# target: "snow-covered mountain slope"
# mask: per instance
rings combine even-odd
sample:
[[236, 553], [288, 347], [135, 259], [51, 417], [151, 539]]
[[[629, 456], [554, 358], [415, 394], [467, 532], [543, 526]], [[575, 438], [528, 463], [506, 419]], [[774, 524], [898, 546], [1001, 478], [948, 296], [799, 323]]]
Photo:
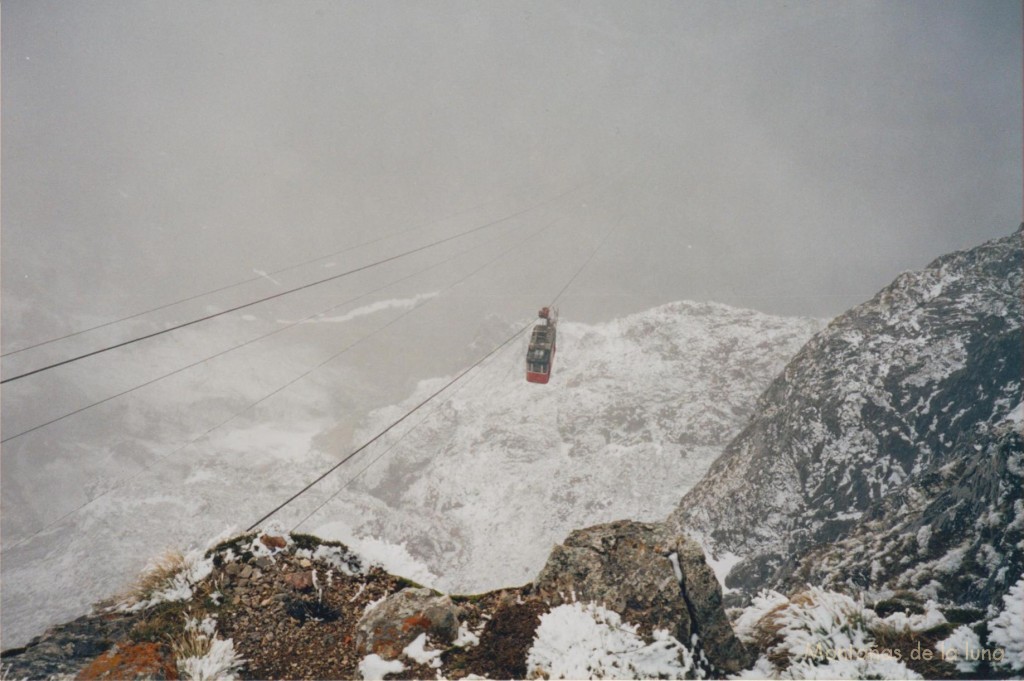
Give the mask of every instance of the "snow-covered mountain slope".
[[[464, 382], [453, 396], [442, 395], [436, 408], [389, 453], [385, 444], [354, 462], [353, 472], [381, 457], [302, 527], [321, 536], [349, 540], [353, 536], [377, 536], [405, 546], [440, 578], [436, 585], [457, 592], [472, 592], [526, 582], [540, 569], [551, 548], [572, 529], [617, 519], [659, 520], [669, 513], [684, 492], [697, 482], [750, 415], [756, 397], [793, 354], [822, 324], [819, 320], [775, 317], [716, 304], [678, 302], [601, 325], [561, 322], [553, 379], [545, 386], [524, 381], [524, 340], [508, 349]], [[446, 383], [447, 378], [423, 382], [404, 403], [374, 412], [356, 440], [371, 436]]]
[[[367, 471], [369, 486], [353, 486], [300, 527], [307, 531], [332, 522], [333, 535], [361, 548], [431, 557], [428, 568], [458, 587], [465, 575], [484, 575], [464, 587], [525, 582], [539, 570], [550, 546], [575, 528], [624, 517], [655, 519], [665, 515], [749, 414], [757, 393], [820, 324], [813, 321], [775, 318], [713, 305], [677, 304], [597, 327], [564, 324], [554, 378], [546, 387], [524, 382], [524, 346], [512, 344], [462, 381], [456, 398]], [[246, 407], [325, 359], [321, 341], [336, 351], [387, 322], [388, 311], [405, 310], [435, 289], [416, 289], [412, 283], [382, 300], [348, 307], [338, 321], [297, 325], [301, 337], [250, 346], [86, 414], [3, 445], [2, 644], [19, 646], [48, 626], [84, 614], [93, 603], [126, 586], [151, 559], [169, 548], [196, 546], [227, 529], [245, 528], [364, 442], [398, 407], [366, 418], [374, 410], [401, 401], [417, 384], [394, 378], [404, 369], [420, 377], [456, 372], [508, 336], [511, 322], [495, 317], [478, 318], [472, 305], [441, 293], [428, 322], [408, 328], [422, 331], [416, 344], [374, 337], [380, 351], [368, 342], [252, 410]], [[275, 517], [289, 530], [394, 442], [397, 428]], [[406, 576], [428, 584], [440, 584], [424, 568]], [[433, 402], [402, 425], [411, 426], [434, 410]], [[202, 349], [227, 341], [202, 337]], [[387, 350], [396, 353], [382, 369], [379, 363]], [[111, 381], [135, 378], [111, 371]], [[241, 322], [266, 328], [276, 321]], [[405, 553], [388, 545], [406, 541]], [[451, 341], [468, 335], [469, 347]], [[615, 445], [603, 452], [606, 436]]]
[[872, 299], [837, 318], [802, 349], [759, 400], [755, 417], [712, 467], [707, 477], [684, 497], [671, 520], [707, 537], [717, 548], [745, 557], [731, 572], [728, 584], [753, 588], [769, 584], [843, 584], [880, 590], [910, 588], [950, 602], [993, 605], [1022, 574], [1023, 524], [1021, 414], [1022, 232], [939, 258], [922, 271], [905, 273]]

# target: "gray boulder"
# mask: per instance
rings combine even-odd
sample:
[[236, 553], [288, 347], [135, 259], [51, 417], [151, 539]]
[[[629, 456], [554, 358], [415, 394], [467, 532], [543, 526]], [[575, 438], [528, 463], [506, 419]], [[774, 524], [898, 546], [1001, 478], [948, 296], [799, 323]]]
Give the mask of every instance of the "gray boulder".
[[556, 546], [534, 584], [536, 594], [553, 605], [576, 601], [599, 603], [647, 632], [655, 628], [666, 629], [697, 654], [702, 650], [716, 671], [732, 672], [747, 668], [753, 661], [751, 654], [735, 636], [724, 611], [720, 586], [699, 545], [684, 536], [670, 532], [664, 525], [626, 521], [618, 521], [572, 532], [562, 545]]
[[387, 597], [367, 610], [357, 624], [356, 640], [357, 650], [363, 655], [376, 654], [385, 659], [397, 659], [405, 647], [424, 632], [434, 641], [450, 643], [458, 636], [459, 623], [455, 606], [449, 597], [424, 588], [406, 588]]

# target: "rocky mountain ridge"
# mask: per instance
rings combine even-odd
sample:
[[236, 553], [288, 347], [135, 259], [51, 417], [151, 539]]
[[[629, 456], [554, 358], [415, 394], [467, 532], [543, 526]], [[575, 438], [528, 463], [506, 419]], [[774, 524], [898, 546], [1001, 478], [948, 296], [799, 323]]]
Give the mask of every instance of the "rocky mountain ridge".
[[792, 590], [809, 582], [881, 592], [911, 589], [935, 598], [983, 610], [996, 606], [1024, 569], [1021, 414], [1022, 231], [938, 259], [922, 271], [905, 273], [867, 302], [836, 318], [801, 350], [759, 399], [756, 413], [699, 484], [685, 495], [670, 521], [708, 538], [718, 550], [733, 552], [744, 559], [731, 572], [726, 584], [751, 591], [768, 586]]

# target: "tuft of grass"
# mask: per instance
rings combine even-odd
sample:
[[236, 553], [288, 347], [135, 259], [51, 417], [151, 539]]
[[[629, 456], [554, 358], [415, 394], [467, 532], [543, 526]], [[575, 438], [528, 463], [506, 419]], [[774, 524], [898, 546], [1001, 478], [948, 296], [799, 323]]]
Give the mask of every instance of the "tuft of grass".
[[170, 646], [175, 660], [183, 660], [191, 657], [198, 658], [205, 657], [210, 651], [212, 644], [212, 637], [208, 636], [197, 626], [188, 626], [189, 619], [186, 615], [186, 625], [180, 630], [178, 634], [170, 639]]
[[[790, 665], [790, 655], [782, 649], [782, 645], [784, 638], [781, 631], [785, 624], [783, 616], [790, 606], [789, 603], [783, 603], [770, 610], [757, 622], [753, 632], [753, 643], [758, 650], [766, 652], [770, 662], [778, 668], [784, 668]], [[795, 602], [797, 598], [805, 596], [801, 593], [791, 599]]]
[[174, 576], [185, 568], [185, 557], [181, 551], [173, 549], [167, 551], [155, 560], [138, 578], [121, 600], [129, 604], [137, 603], [148, 600], [156, 593], [167, 586]]
[[314, 535], [301, 533], [291, 533], [290, 536], [294, 544], [295, 549], [300, 550], [304, 549], [314, 551], [321, 545], [328, 546], [336, 546], [344, 548], [348, 551], [348, 547], [341, 542], [337, 541], [331, 541], [323, 540]]
[[[887, 624], [879, 624], [871, 627], [870, 632], [874, 640], [875, 649], [890, 651], [909, 668], [927, 679], [949, 679], [958, 678], [958, 673], [954, 665], [941, 659], [934, 651], [934, 646], [952, 632], [954, 625], [945, 623], [924, 631], [916, 631], [904, 628], [897, 628]], [[926, 660], [920, 652], [924, 650], [932, 651]]]
[[221, 639], [216, 633], [216, 619], [210, 620], [204, 612], [200, 611], [193, 617], [193, 612], [184, 612], [184, 626], [170, 641], [170, 647], [179, 678], [197, 681], [234, 680], [246, 661], [235, 652], [232, 640]]
[[139, 621], [133, 626], [128, 635], [132, 641], [140, 643], [146, 642], [157, 643], [164, 643], [173, 637], [179, 630], [181, 626], [181, 619], [184, 608], [183, 602], [165, 602], [141, 613]]
[[432, 595], [437, 596], [443, 595], [442, 593], [432, 588], [427, 587], [412, 580], [402, 577], [397, 577], [396, 589], [399, 590], [406, 588], [412, 588], [421, 589], [425, 588], [431, 591]]

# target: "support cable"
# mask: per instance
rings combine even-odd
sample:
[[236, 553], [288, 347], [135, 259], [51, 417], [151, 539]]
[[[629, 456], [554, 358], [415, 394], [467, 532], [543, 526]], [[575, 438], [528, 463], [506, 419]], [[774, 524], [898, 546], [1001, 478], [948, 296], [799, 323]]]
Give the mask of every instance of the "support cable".
[[440, 261], [367, 292], [354, 297], [315, 313], [238, 344], [149, 380], [130, 388], [96, 401], [0, 440], [0, 444], [5, 443], [37, 430], [41, 429], [138, 390], [232, 352], [326, 314], [338, 308], [359, 300], [448, 263], [474, 250], [494, 242], [490, 241], [463, 250]]
[[[11, 356], [33, 349], [127, 321], [171, 307], [235, 288], [269, 277], [296, 269], [337, 256], [349, 251], [402, 235], [427, 229], [435, 225], [472, 212], [501, 198], [497, 197], [489, 199], [469, 208], [425, 224], [398, 231], [334, 251], [324, 255], [249, 278], [199, 293], [125, 316], [49, 339], [36, 342], [26, 346], [0, 354], [0, 358]], [[504, 196], [514, 196], [522, 192], [516, 191]]]
[[0, 385], [24, 378], [122, 347], [181, 329], [259, 304], [332, 281], [394, 261], [513, 219], [566, 196], [588, 183], [584, 182], [557, 196], [504, 217], [484, 224], [471, 229], [383, 259], [325, 278], [267, 296], [189, 321], [177, 324], [161, 330], [153, 332], [63, 360], [1, 380]]
[[[366, 340], [383, 331], [430, 302], [432, 298], [426, 300], [397, 316], [393, 319], [335, 353], [317, 365], [300, 374], [244, 408], [168, 453], [157, 457], [153, 463], [178, 453], [200, 441], [214, 431], [220, 428], [334, 360], [338, 357]], [[45, 531], [79, 512], [109, 494], [123, 487], [151, 468], [150, 464], [123, 482], [111, 488], [73, 509], [26, 537], [18, 541], [0, 552], [1, 555], [26, 543]], [[444, 290], [451, 290], [479, 272], [493, 264], [513, 250], [527, 243], [563, 218], [555, 218], [545, 224], [518, 243], [503, 250], [496, 256], [449, 286]]]
[[[386, 449], [371, 460], [361, 469], [351, 477], [340, 487], [291, 528], [290, 532], [293, 533], [313, 516], [334, 499], [379, 460], [388, 454], [398, 446], [421, 425], [436, 414], [456, 396], [459, 392], [472, 383], [480, 374], [472, 377], [459, 386], [442, 402], [406, 431]], [[347, 456], [346, 460], [353, 458], [359, 452], [354, 452]], [[509, 372], [508, 371], [505, 375], [506, 380]], [[454, 433], [449, 442], [454, 438]], [[510, 369], [514, 368], [514, 364]]]
[[[529, 329], [533, 324], [532, 320], [445, 384], [440, 388], [331, 467], [247, 528], [246, 532], [252, 531], [323, 480], [340, 467], [378, 440], [461, 379], [482, 363]], [[622, 215], [607, 231], [599, 243], [552, 300], [552, 307], [590, 263], [614, 231], [624, 219]], [[314, 510], [314, 514], [346, 487], [348, 483]], [[394, 445], [372, 461], [371, 465], [393, 449]], [[412, 428], [409, 433], [426, 420], [426, 416]], [[303, 524], [312, 514], [298, 523]]]
[[364, 450], [405, 420], [471, 371], [492, 355], [521, 335], [532, 326], [532, 320], [513, 334], [500, 344], [460, 373], [438, 390], [414, 407], [404, 415], [395, 421], [308, 484], [247, 528], [246, 532], [251, 531], [324, 479], [345, 463]]

